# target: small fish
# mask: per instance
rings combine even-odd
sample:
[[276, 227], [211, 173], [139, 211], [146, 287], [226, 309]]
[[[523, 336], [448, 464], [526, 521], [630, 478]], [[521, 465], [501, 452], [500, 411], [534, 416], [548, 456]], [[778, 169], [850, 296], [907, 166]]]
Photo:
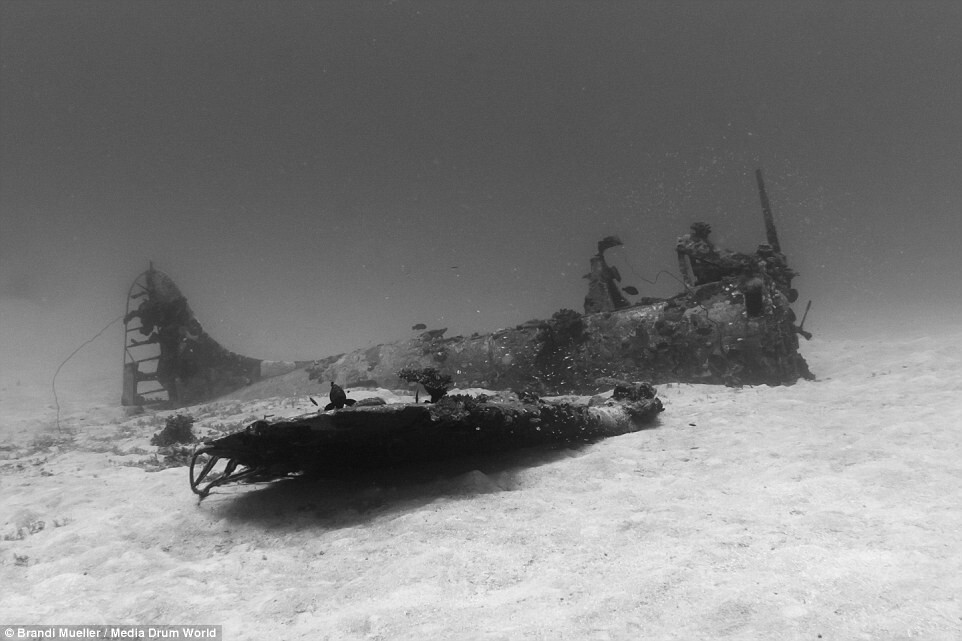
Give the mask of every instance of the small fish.
[[341, 409], [345, 407], [354, 405], [356, 401], [353, 399], [348, 399], [345, 392], [342, 387], [331, 381], [331, 387], [329, 397], [331, 402], [325, 406], [325, 411], [328, 411], [332, 409]]
[[426, 324], [422, 323], [418, 323], [418, 324], [413, 325], [411, 329], [416, 331], [420, 330], [424, 330], [427, 328]]
[[437, 329], [428, 330], [420, 334], [420, 339], [425, 340], [432, 340], [441, 338], [447, 330], [447, 328], [443, 328]]
[[622, 288], [623, 289], [621, 290], [630, 295], [638, 295], [639, 293], [636, 287], [632, 286], [626, 286]]

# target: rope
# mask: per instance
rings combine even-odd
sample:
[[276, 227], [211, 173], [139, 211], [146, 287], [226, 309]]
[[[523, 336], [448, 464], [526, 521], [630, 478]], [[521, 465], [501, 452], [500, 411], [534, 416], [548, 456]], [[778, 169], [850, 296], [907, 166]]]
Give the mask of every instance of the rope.
[[62, 433], [60, 420], [61, 410], [56, 388], [56, 379], [61, 370], [67, 362], [83, 348], [98, 338], [111, 326], [124, 318], [124, 315], [121, 315], [111, 321], [106, 325], [96, 334], [76, 348], [58, 367], [53, 376], [51, 382], [51, 387], [53, 392], [56, 408], [56, 423], [58, 432]]

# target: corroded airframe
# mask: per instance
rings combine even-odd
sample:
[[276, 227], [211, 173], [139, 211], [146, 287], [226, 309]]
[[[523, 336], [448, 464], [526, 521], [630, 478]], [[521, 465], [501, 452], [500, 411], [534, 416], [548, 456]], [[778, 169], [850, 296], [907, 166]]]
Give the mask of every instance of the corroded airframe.
[[[283, 421], [259, 421], [242, 431], [204, 445], [191, 466], [191, 488], [203, 496], [214, 484], [273, 475], [270, 470], [303, 471], [332, 452], [365, 453], [356, 460], [388, 460], [401, 451], [400, 461], [419, 459], [417, 452], [431, 451], [439, 458], [555, 440], [583, 439], [638, 429], [663, 409], [652, 392], [643, 411], [616, 403], [618, 412], [634, 417], [613, 429], [598, 429], [598, 412], [583, 403], [558, 409], [542, 397], [554, 395], [591, 395], [608, 389], [673, 382], [737, 385], [787, 385], [813, 377], [799, 350], [798, 336], [809, 337], [790, 306], [798, 298], [791, 281], [796, 275], [781, 252], [760, 170], [757, 174], [768, 241], [749, 254], [719, 250], [709, 241], [710, 226], [695, 222], [690, 233], [679, 238], [676, 250], [684, 291], [665, 299], [640, 298], [634, 305], [621, 293], [637, 293], [620, 286], [620, 274], [605, 261], [605, 251], [622, 243], [612, 235], [601, 240], [591, 262], [583, 313], [562, 309], [551, 317], [486, 334], [446, 337], [442, 329], [424, 331], [416, 337], [310, 361], [294, 362], [269, 361], [236, 354], [222, 347], [204, 331], [175, 283], [152, 266], [137, 278], [129, 293], [122, 402], [126, 405], [162, 404], [172, 408], [206, 401], [271, 377], [299, 371], [320, 383], [333, 382], [342, 387], [406, 388], [404, 372], [435, 371], [454, 387], [514, 392], [513, 401], [444, 400], [429, 410], [418, 404], [345, 407]], [[544, 430], [528, 420], [540, 411], [561, 419]], [[482, 415], [491, 419], [482, 438], [475, 432]], [[213, 475], [213, 459], [226, 459], [227, 470]], [[213, 457], [197, 472], [198, 456]]]
[[791, 281], [795, 275], [781, 252], [760, 174], [758, 174], [769, 241], [749, 255], [718, 250], [708, 240], [709, 227], [703, 223], [692, 224], [692, 233], [680, 238], [677, 249], [684, 291], [667, 299], [642, 298], [632, 305], [619, 292], [617, 271], [605, 263], [604, 250], [621, 243], [614, 237], [603, 238], [594, 257], [583, 314], [563, 309], [550, 318], [484, 334], [444, 337], [444, 330], [427, 330], [416, 337], [310, 361], [296, 362], [270, 361], [235, 354], [221, 346], [204, 331], [178, 288], [168, 276], [152, 268], [140, 275], [131, 288], [126, 319], [129, 339], [125, 347], [123, 404], [134, 405], [157, 401], [178, 407], [211, 399], [266, 378], [306, 368], [313, 379], [336, 382], [346, 388], [359, 386], [404, 387], [397, 371], [407, 368], [435, 368], [450, 376], [455, 387], [481, 387], [493, 390], [526, 390], [541, 394], [591, 393], [611, 388], [614, 381], [683, 382], [734, 385], [786, 385], [812, 376], [799, 350], [798, 335], [809, 336], [799, 325], [791, 305], [798, 298]]

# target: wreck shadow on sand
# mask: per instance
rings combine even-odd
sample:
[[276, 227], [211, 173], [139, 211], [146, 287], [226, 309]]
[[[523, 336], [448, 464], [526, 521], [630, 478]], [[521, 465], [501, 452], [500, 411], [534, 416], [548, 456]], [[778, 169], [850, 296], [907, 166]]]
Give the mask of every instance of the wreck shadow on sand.
[[240, 491], [217, 488], [200, 506], [212, 508], [219, 518], [264, 528], [297, 529], [312, 527], [333, 530], [354, 526], [415, 511], [438, 500], [454, 501], [474, 498], [481, 495], [514, 491], [525, 485], [524, 474], [530, 470], [582, 456], [591, 448], [592, 443], [575, 443], [563, 445], [545, 445], [504, 453], [473, 456], [452, 460], [341, 475], [336, 478], [320, 478], [307, 475], [271, 482], [260, 488], [243, 487]]

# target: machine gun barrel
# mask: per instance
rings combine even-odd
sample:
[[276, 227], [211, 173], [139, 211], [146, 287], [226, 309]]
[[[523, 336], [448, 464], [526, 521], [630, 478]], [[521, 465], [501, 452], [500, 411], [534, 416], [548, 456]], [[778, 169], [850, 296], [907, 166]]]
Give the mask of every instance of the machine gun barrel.
[[756, 176], [763, 213], [768, 243], [776, 253], [781, 253], [780, 245], [774, 223], [773, 215], [765, 187], [761, 169], [756, 169]]

